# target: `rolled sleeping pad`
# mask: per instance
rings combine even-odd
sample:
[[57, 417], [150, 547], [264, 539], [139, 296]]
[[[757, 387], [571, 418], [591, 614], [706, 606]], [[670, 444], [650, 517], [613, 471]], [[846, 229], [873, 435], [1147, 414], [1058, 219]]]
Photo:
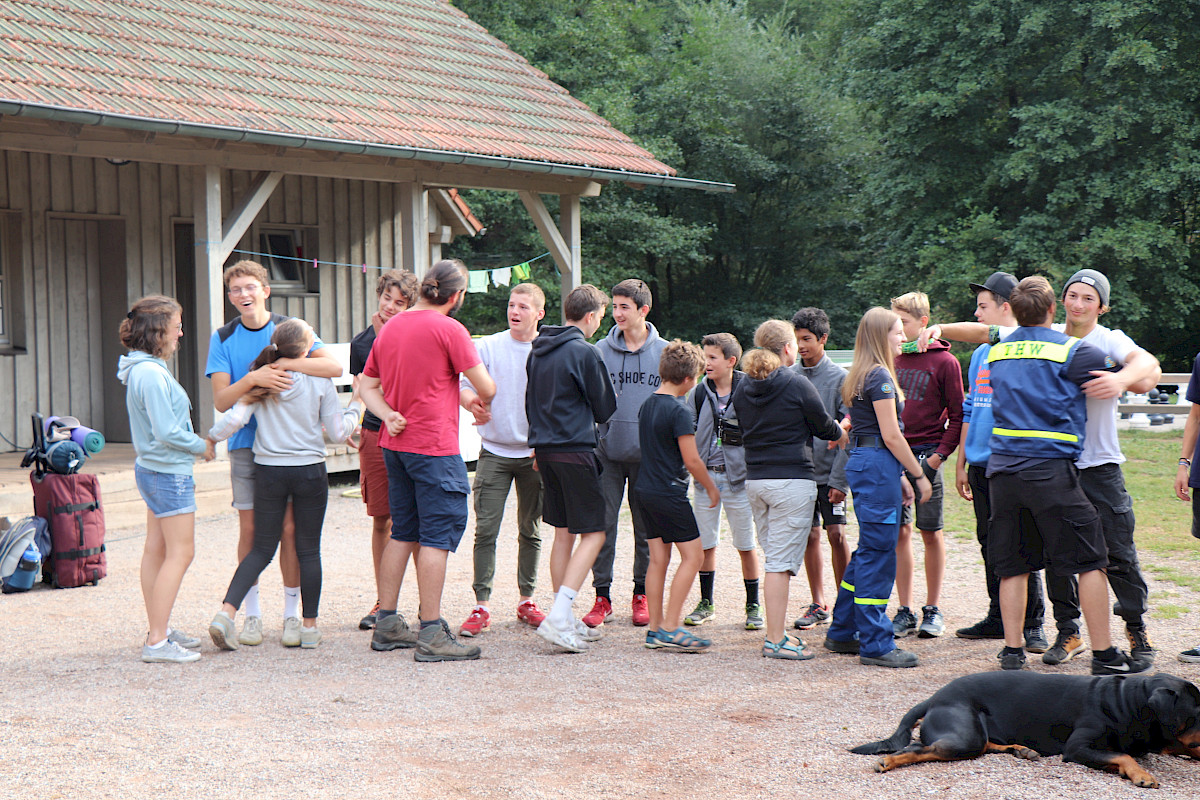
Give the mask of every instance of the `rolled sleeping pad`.
[[102, 433], [93, 429], [81, 425], [71, 429], [71, 440], [82, 446], [86, 452], [90, 455], [100, 452], [106, 444], [106, 440]]

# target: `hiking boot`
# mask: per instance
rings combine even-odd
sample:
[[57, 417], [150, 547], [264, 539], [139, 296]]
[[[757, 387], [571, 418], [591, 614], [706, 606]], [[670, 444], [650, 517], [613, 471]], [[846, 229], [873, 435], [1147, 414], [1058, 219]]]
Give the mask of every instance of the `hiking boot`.
[[765, 626], [764, 611], [762, 605], [757, 603], [748, 603], [746, 606], [746, 618], [744, 626], [746, 630], [762, 630]]
[[1145, 625], [1138, 627], [1126, 625], [1126, 634], [1130, 647], [1130, 655], [1136, 660], [1154, 663], [1156, 652], [1149, 640]]
[[489, 611], [481, 606], [476, 606], [472, 611], [465, 622], [460, 627], [459, 636], [472, 638], [490, 629], [490, 615]]
[[1056, 665], [1064, 663], [1085, 651], [1085, 646], [1079, 635], [1074, 633], [1066, 634], [1060, 633], [1056, 638], [1054, 645], [1042, 655], [1042, 660], [1044, 664]]
[[713, 604], [709, 600], [701, 599], [693, 611], [686, 616], [684, 620], [684, 624], [690, 626], [696, 626], [701, 625], [713, 619], [715, 612]]
[[935, 638], [941, 636], [945, 629], [944, 617], [936, 606], [928, 605], [922, 608], [922, 621], [918, 630], [918, 638]]
[[533, 600], [527, 600], [517, 605], [517, 616], [518, 620], [536, 628], [544, 621], [547, 615], [539, 608]]
[[377, 600], [370, 612], [361, 619], [359, 623], [359, 630], [370, 630], [375, 627], [377, 616], [380, 606], [379, 602]]
[[547, 617], [538, 627], [537, 634], [551, 644], [569, 652], [580, 653], [588, 651], [588, 645], [582, 638], [574, 626], [568, 629], [562, 629], [558, 627]]
[[1003, 626], [1001, 620], [988, 617], [970, 626], [958, 629], [955, 633], [956, 637], [972, 640], [977, 639], [1004, 639]]
[[1024, 649], [1030, 653], [1041, 654], [1047, 652], [1050, 646], [1044, 635], [1043, 628], [1039, 626], [1025, 628], [1023, 633], [1025, 644]]
[[234, 650], [238, 649], [239, 643], [235, 625], [232, 619], [223, 612], [218, 612], [210, 624], [208, 629], [211, 640], [219, 649]]
[[901, 606], [893, 619], [893, 630], [895, 638], [902, 638], [916, 632], [917, 626], [917, 621], [915, 616], [909, 607], [905, 606]]
[[1026, 668], [1026, 652], [1022, 649], [1011, 649], [1007, 647], [1001, 649], [997, 655], [1002, 670], [1020, 670]]
[[794, 628], [801, 630], [808, 630], [814, 628], [819, 624], [828, 622], [831, 616], [827, 607], [816, 603], [812, 603], [807, 608], [804, 614], [794, 621]]
[[826, 637], [823, 644], [825, 649], [835, 653], [858, 655], [860, 652], [860, 643], [856, 640], [844, 641], [836, 640]]
[[1181, 652], [1177, 657], [1180, 662], [1189, 663], [1200, 663], [1200, 646]]
[[310, 628], [302, 626], [300, 633], [300, 647], [304, 649], [314, 649], [322, 642], [322, 637], [319, 629], [314, 626]]
[[640, 627], [647, 626], [649, 622], [648, 600], [645, 594], [635, 594], [632, 599], [631, 608], [631, 621], [634, 626]]
[[398, 649], [415, 647], [417, 643], [417, 634], [409, 626], [401, 614], [398, 613], [378, 620], [371, 641], [371, 649], [378, 651], [388, 651]]
[[420, 662], [432, 662], [480, 659], [481, 649], [476, 645], [467, 645], [459, 642], [451, 632], [444, 619], [439, 619], [439, 624], [422, 627], [418, 635], [416, 648], [414, 654], [414, 660]]
[[866, 665], [872, 665], [891, 668], [907, 668], [919, 666], [919, 659], [916, 654], [899, 648], [895, 648], [882, 656], [871, 657], [860, 654], [859, 659], [860, 663]]
[[1143, 672], [1151, 668], [1151, 662], [1135, 659], [1118, 648], [1114, 647], [1115, 655], [1109, 660], [1104, 660], [1093, 655], [1091, 670], [1091, 675], [1124, 675]]
[[301, 645], [301, 619], [294, 617], [287, 617], [284, 621], [284, 626], [281, 638], [281, 644], [285, 647], [297, 647]]
[[762, 657], [789, 660], [809, 660], [815, 658], [815, 653], [807, 648], [802, 640], [785, 634], [784, 638], [778, 643], [772, 642], [768, 639], [764, 641], [762, 648]]
[[243, 628], [237, 639], [240, 644], [244, 644], [250, 646], [256, 646], [261, 644], [263, 640], [262, 627], [262, 620], [260, 616], [246, 616], [244, 621]]
[[172, 629], [168, 635], [167, 639], [186, 649], [199, 649], [201, 646], [201, 640], [197, 637], [193, 637], [183, 632], [176, 629]]
[[597, 596], [592, 609], [580, 620], [589, 627], [596, 628], [603, 624], [612, 620], [614, 616], [610, 600], [604, 597]]
[[143, 646], [141, 658], [144, 663], [188, 663], [201, 659], [201, 654], [194, 650], [187, 649], [169, 638], [157, 649], [148, 645]]

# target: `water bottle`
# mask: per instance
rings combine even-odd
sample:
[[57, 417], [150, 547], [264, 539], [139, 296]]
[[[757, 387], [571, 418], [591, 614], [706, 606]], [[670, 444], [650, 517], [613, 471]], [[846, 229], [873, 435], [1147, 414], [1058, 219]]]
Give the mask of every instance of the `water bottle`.
[[18, 563], [16, 570], [4, 581], [3, 593], [23, 592], [32, 588], [37, 574], [41, 566], [41, 555], [35, 544], [30, 543]]

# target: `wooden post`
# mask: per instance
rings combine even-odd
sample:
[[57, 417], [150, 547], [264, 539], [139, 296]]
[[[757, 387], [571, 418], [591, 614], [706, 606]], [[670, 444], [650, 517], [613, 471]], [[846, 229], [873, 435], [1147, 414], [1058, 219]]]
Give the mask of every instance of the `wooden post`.
[[[582, 283], [580, 207], [580, 197], [576, 195], [560, 195], [560, 209], [559, 230], [567, 249], [568, 267], [561, 269], [561, 295], [564, 309], [567, 295]], [[564, 314], [563, 323], [567, 323]]]
[[[217, 166], [198, 166], [194, 168], [193, 188], [195, 255], [195, 289], [197, 321], [202, 329], [215, 330], [223, 324], [223, 295], [222, 272], [226, 254], [222, 252], [221, 173]], [[201, 431], [207, 431], [214, 421], [215, 414], [210, 380], [199, 380], [199, 395], [196, 399]], [[197, 348], [198, 358], [202, 373], [207, 362], [209, 338], [203, 337]]]
[[427, 201], [427, 193], [422, 185], [415, 183], [400, 183], [399, 188], [400, 201], [398, 211], [401, 224], [401, 247], [402, 267], [411, 271], [421, 280], [431, 265], [429, 258], [429, 241]]

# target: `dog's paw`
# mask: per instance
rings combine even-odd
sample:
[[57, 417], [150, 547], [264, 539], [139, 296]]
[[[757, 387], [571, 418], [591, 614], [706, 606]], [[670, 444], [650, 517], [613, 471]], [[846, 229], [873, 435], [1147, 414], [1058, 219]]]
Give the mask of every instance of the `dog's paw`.
[[1035, 750], [1025, 747], [1015, 747], [1012, 752], [1016, 757], [1028, 760], [1036, 760], [1040, 759], [1040, 754]]
[[881, 773], [889, 771], [894, 767], [891, 756], [884, 756], [878, 760], [874, 766], [874, 770], [878, 773]]

